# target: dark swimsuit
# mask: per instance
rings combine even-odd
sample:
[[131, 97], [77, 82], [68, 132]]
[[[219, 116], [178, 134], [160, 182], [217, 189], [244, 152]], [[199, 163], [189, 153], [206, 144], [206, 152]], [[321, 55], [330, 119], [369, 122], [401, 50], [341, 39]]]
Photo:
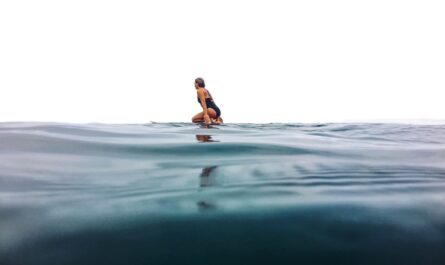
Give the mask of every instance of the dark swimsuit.
[[[204, 99], [206, 100], [206, 104], [207, 108], [211, 108], [214, 109], [217, 115], [216, 119], [217, 118], [220, 117], [221, 112], [217, 105], [214, 103], [213, 99], [209, 98]], [[200, 98], [198, 96], [198, 101], [200, 105], [202, 105], [201, 102]]]

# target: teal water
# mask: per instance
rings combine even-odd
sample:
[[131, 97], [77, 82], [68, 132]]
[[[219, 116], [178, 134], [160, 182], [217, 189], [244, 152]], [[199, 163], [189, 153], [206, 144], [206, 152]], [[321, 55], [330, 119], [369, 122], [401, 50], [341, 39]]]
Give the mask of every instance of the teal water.
[[207, 128], [188, 123], [163, 123], [116, 125], [105, 124], [0, 123], [0, 265], [55, 264], [399, 264], [445, 264], [445, 126], [386, 124], [229, 124]]

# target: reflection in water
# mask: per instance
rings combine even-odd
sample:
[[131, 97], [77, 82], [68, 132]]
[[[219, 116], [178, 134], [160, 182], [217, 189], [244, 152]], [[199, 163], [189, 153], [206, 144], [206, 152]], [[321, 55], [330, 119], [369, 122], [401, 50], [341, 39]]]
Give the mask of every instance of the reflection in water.
[[[207, 188], [213, 186], [215, 186], [216, 182], [214, 171], [218, 166], [209, 166], [203, 168], [201, 173], [199, 176], [200, 180], [199, 184], [200, 188]], [[216, 209], [216, 205], [212, 203], [210, 203], [206, 200], [204, 199], [197, 202], [197, 203], [199, 210], [207, 210]], [[196, 139], [200, 142], [219, 142], [214, 140], [213, 140], [211, 135], [198, 135], [200, 134], [196, 135]]]
[[[218, 166], [210, 166], [208, 167], [204, 167], [199, 177], [200, 177], [200, 187], [203, 188], [207, 188], [213, 186], [215, 186], [216, 182], [214, 171]], [[207, 201], [204, 199], [197, 202], [197, 203], [199, 210], [211, 210], [216, 209], [216, 205]]]
[[218, 141], [213, 140], [211, 135], [196, 135], [196, 139], [200, 142], [220, 142]]
[[205, 201], [198, 201], [197, 204], [200, 211], [203, 211], [212, 210], [216, 209], [216, 205], [209, 203]]
[[209, 167], [204, 167], [200, 175], [200, 187], [208, 187], [216, 185], [215, 176], [212, 176], [212, 172], [218, 167], [216, 166], [211, 166]]

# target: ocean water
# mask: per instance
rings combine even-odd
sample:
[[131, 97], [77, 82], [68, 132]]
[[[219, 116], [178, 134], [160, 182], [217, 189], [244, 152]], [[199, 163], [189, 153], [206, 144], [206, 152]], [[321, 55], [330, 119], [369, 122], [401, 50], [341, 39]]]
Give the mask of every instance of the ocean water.
[[115, 125], [107, 124], [8, 123], [0, 123], [0, 265], [65, 264], [354, 264], [445, 264], [445, 125], [359, 124], [228, 124], [206, 128], [192, 123], [162, 123]]

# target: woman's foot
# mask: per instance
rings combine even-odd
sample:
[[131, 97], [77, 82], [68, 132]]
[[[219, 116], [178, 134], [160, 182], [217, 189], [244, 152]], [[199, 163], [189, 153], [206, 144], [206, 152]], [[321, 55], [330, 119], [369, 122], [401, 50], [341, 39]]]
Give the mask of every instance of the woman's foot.
[[222, 124], [223, 122], [222, 118], [220, 117], [216, 118], [218, 119], [211, 118], [212, 125], [213, 124]]

